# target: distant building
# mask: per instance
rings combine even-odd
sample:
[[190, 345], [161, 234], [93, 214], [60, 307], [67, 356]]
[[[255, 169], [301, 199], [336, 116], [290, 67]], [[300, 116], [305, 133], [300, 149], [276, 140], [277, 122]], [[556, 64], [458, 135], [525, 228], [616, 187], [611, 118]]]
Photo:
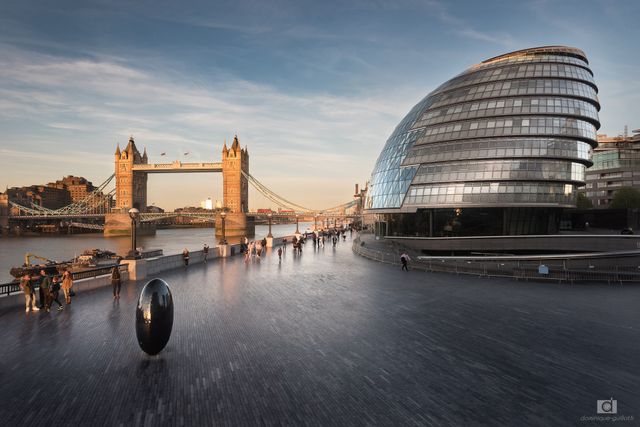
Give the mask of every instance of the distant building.
[[48, 184], [48, 186], [59, 188], [66, 188], [70, 194], [72, 202], [80, 201], [84, 199], [92, 193], [96, 189], [90, 181], [83, 177], [78, 177], [70, 175], [61, 180]]
[[274, 213], [270, 208], [259, 208], [258, 210], [257, 208], [257, 213], [265, 214]]
[[213, 202], [211, 198], [207, 198], [206, 200], [202, 201], [201, 200], [200, 207], [207, 210], [213, 210]]
[[9, 206], [9, 201], [7, 193], [0, 193], [0, 231], [4, 231], [8, 226]]
[[55, 186], [41, 185], [33, 185], [26, 187], [15, 187], [11, 188], [6, 191], [10, 201], [29, 207], [32, 204], [40, 206], [49, 209], [58, 209], [71, 203], [71, 195], [65, 187], [59, 188]]
[[586, 196], [592, 201], [594, 208], [608, 208], [617, 190], [623, 187], [632, 187], [640, 190], [640, 130], [635, 130], [632, 136], [622, 135], [613, 137], [603, 134], [597, 136], [598, 146], [593, 150], [592, 159], [594, 165], [586, 170]]
[[440, 86], [421, 100], [398, 125], [383, 147], [372, 173], [365, 201], [365, 214], [374, 218], [376, 235], [415, 237], [551, 234], [558, 232], [562, 209], [576, 207], [577, 190], [585, 185], [585, 168], [590, 165], [589, 150], [597, 146], [596, 132], [599, 127], [597, 88], [585, 54], [579, 49], [562, 46], [547, 46], [522, 50], [491, 58], [473, 66]]
[[174, 212], [195, 213], [201, 213], [205, 212], [209, 213], [208, 210], [202, 207], [187, 206], [187, 207], [178, 208], [174, 209]]
[[[49, 209], [58, 209], [73, 203], [85, 200], [97, 189], [92, 183], [85, 178], [70, 175], [59, 180], [43, 185], [36, 185], [20, 187], [15, 187], [8, 189], [6, 193], [10, 201], [29, 208], [31, 204], [40, 206]], [[98, 207], [102, 205], [108, 210], [112, 204], [112, 197], [108, 195], [99, 194], [91, 200], [90, 206], [94, 207]]]
[[159, 207], [151, 205], [147, 207], [147, 212], [150, 213], [164, 213], [165, 211], [165, 210]]

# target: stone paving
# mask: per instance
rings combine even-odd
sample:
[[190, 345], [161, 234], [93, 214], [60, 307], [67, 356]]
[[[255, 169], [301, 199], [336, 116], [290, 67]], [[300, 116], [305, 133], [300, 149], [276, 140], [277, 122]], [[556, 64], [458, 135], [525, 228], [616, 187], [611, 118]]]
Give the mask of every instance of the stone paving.
[[147, 356], [136, 345], [134, 321], [135, 302], [144, 282], [125, 285], [120, 302], [113, 302], [109, 288], [82, 293], [62, 312], [28, 314], [17, 310], [1, 312], [0, 419], [5, 426], [96, 425], [456, 425], [590, 425], [579, 418], [596, 416], [596, 400], [613, 398], [618, 400], [618, 415], [634, 416], [636, 425], [640, 419], [640, 287], [600, 285], [578, 286], [518, 282], [401, 270], [353, 255], [350, 240], [315, 251], [308, 242], [301, 256], [294, 256], [290, 246], [281, 264], [273, 252], [259, 262], [245, 263], [240, 256], [160, 274], [172, 287], [175, 304], [174, 331], [166, 349], [156, 357]]

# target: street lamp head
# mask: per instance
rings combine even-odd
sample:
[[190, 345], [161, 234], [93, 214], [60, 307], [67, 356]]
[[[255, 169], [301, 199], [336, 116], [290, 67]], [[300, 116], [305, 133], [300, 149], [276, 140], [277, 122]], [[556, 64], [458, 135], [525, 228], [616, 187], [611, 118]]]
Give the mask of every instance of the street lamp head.
[[220, 214], [220, 216], [224, 219], [226, 216], [226, 212], [224, 211], [223, 210]]
[[272, 213], [268, 213], [267, 215], [270, 219], [272, 217]]
[[140, 212], [138, 209], [134, 208], [133, 208], [129, 210], [128, 213], [131, 219], [134, 220], [138, 219]]

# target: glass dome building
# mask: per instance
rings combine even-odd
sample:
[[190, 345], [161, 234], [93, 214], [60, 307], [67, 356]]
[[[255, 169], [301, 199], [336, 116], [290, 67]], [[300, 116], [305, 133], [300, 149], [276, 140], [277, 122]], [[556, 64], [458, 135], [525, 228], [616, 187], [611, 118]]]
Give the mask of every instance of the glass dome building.
[[577, 187], [585, 185], [585, 168], [591, 165], [590, 150], [597, 146], [596, 132], [599, 127], [597, 88], [585, 54], [579, 49], [561, 46], [550, 46], [521, 50], [489, 59], [473, 66], [440, 86], [419, 102], [400, 123], [386, 142], [372, 172], [365, 204], [366, 213], [375, 215], [377, 234], [407, 236], [450, 236], [547, 234], [557, 232], [562, 209], [575, 207]]

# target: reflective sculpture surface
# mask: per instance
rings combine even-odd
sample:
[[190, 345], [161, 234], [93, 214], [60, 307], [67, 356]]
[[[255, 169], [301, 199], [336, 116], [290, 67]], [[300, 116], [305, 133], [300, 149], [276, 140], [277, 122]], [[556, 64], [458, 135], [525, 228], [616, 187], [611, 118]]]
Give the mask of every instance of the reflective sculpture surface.
[[136, 310], [136, 335], [140, 346], [143, 351], [150, 355], [156, 355], [165, 347], [169, 340], [171, 334], [173, 322], [173, 304], [172, 295], [168, 285], [163, 279], [153, 279], [144, 286], [139, 298]]

